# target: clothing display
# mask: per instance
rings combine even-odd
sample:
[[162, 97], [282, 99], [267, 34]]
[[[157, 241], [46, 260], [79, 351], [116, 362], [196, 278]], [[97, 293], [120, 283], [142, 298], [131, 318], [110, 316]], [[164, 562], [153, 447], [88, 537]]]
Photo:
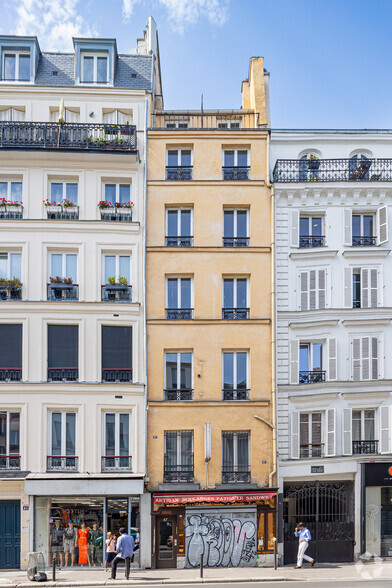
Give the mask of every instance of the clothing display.
[[88, 547], [88, 541], [89, 529], [87, 528], [81, 529], [78, 530], [78, 544], [79, 556], [78, 561], [79, 565], [83, 565], [88, 563], [87, 551]]
[[98, 564], [102, 564], [102, 545], [103, 537], [102, 533], [100, 529], [91, 529], [88, 538], [88, 545], [90, 560], [90, 564], [94, 565]]
[[51, 542], [51, 549], [52, 553], [61, 553], [63, 550], [63, 539], [64, 531], [63, 527], [54, 525], [55, 526], [52, 526], [50, 530]]

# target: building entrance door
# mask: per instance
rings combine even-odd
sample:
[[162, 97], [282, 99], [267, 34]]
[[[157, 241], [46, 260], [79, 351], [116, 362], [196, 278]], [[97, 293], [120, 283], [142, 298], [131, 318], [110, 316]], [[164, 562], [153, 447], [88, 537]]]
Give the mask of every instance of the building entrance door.
[[177, 517], [171, 516], [158, 516], [156, 519], [156, 568], [176, 568], [177, 564], [177, 543], [178, 545]]
[[0, 500], [0, 569], [16, 569], [20, 568], [20, 501], [16, 500]]

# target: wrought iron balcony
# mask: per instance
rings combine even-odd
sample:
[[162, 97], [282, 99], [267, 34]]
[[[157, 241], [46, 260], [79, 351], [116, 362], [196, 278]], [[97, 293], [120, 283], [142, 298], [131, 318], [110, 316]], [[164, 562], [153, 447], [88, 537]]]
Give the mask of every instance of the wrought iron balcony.
[[341, 182], [368, 181], [372, 182], [381, 181], [392, 181], [392, 159], [360, 159], [354, 160], [346, 158], [347, 159], [321, 159], [318, 161], [310, 161], [299, 159], [278, 159], [275, 165], [273, 174], [274, 182]]
[[223, 237], [223, 246], [226, 247], [245, 247], [249, 246], [249, 237]]
[[115, 133], [108, 133], [108, 126], [100, 124], [68, 123], [63, 124], [46, 122], [8, 122], [0, 121], [0, 148], [11, 149], [36, 149], [59, 150], [98, 151], [108, 151], [131, 152], [136, 153], [137, 149], [136, 126], [132, 125], [117, 125]]
[[102, 368], [102, 382], [132, 382], [132, 368]]
[[0, 368], [0, 381], [5, 382], [21, 381], [22, 377], [22, 368]]
[[165, 239], [166, 246], [171, 247], [188, 247], [193, 246], [193, 236], [166, 236]]
[[0, 209], [0, 219], [17, 220], [22, 219], [23, 217], [23, 206], [17, 206], [19, 207], [11, 206], [1, 206]]
[[107, 208], [101, 209], [101, 220], [106, 221], [128, 222], [132, 222], [132, 208], [122, 208], [116, 207], [118, 208], [112, 207], [114, 208]]
[[234, 401], [239, 400], [237, 401], [249, 400], [249, 394], [250, 390], [248, 389], [239, 388], [235, 389], [224, 389], [222, 390], [223, 400], [232, 401]]
[[21, 464], [21, 456], [19, 455], [4, 455], [0, 454], [0, 470], [20, 470]]
[[193, 400], [193, 389], [183, 388], [178, 389], [164, 389], [164, 396], [165, 400], [170, 401], [186, 401]]
[[47, 285], [47, 296], [49, 301], [78, 301], [78, 284], [56, 283], [51, 283]]
[[78, 456], [47, 456], [47, 471], [78, 471]]
[[[167, 465], [166, 461], [168, 456], [165, 456], [164, 475], [164, 482], [193, 482], [194, 478], [194, 467], [193, 463], [190, 465]], [[189, 457], [193, 460], [193, 455]]]
[[352, 451], [353, 455], [361, 455], [374, 454], [378, 454], [378, 440], [365, 440], [361, 441], [352, 441]]
[[189, 181], [193, 179], [193, 166], [166, 166], [166, 180], [171, 181]]
[[108, 284], [101, 287], [101, 295], [102, 301], [109, 302], [132, 302], [132, 286], [117, 284], [112, 285]]
[[321, 247], [325, 246], [325, 236], [301, 236], [300, 234], [299, 241], [299, 247], [302, 248], [310, 248]]
[[251, 475], [250, 466], [239, 466], [237, 467], [230, 466], [226, 467], [222, 467], [222, 484], [231, 483], [251, 483]]
[[223, 166], [222, 168], [223, 176], [223, 180], [228, 181], [240, 181], [249, 180], [250, 172], [250, 166]]
[[352, 246], [363, 247], [369, 247], [376, 246], [377, 244], [377, 238], [374, 236], [353, 236], [352, 239]]
[[101, 468], [102, 472], [121, 471], [132, 471], [132, 456], [101, 456]]
[[57, 368], [48, 368], [48, 382], [61, 382], [74, 381], [78, 381], [78, 367], [70, 368], [63, 368], [59, 367]]
[[321, 443], [305, 444], [300, 443], [300, 458], [322, 458], [324, 455], [324, 444]]
[[311, 384], [325, 382], [326, 371], [316, 370], [312, 371], [300, 371], [299, 374], [299, 383], [302, 384]]
[[249, 308], [222, 308], [222, 319], [233, 320], [244, 319], [248, 319], [249, 317]]
[[4, 301], [9, 300], [13, 301], [16, 300], [21, 300], [22, 298], [22, 285], [14, 286], [0, 285], [0, 301]]
[[351, 307], [356, 308], [361, 308], [361, 299], [359, 298], [353, 298], [353, 306]]
[[47, 218], [51, 220], [79, 220], [79, 206], [71, 207], [51, 207], [47, 206]]
[[166, 308], [166, 319], [179, 320], [183, 320], [192, 319], [193, 317], [193, 308], [192, 308], [170, 309]]

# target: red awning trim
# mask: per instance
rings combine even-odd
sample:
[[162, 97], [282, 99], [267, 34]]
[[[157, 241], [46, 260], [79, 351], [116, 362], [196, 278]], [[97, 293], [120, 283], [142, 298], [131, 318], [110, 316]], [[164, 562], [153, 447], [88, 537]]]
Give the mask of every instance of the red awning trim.
[[222, 503], [251, 502], [271, 500], [276, 496], [276, 492], [272, 491], [265, 491], [263, 492], [247, 492], [206, 494], [200, 493], [178, 494], [172, 494], [166, 493], [158, 494], [154, 494], [154, 505], [173, 505], [199, 503]]

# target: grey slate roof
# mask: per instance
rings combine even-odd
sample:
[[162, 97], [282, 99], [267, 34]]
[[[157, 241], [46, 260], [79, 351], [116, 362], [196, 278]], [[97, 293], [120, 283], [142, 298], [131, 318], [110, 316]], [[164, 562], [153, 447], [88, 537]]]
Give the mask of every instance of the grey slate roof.
[[[116, 64], [114, 80], [114, 87], [121, 88], [152, 90], [152, 55], [129, 55], [119, 54], [116, 59]], [[74, 72], [74, 53], [42, 53], [40, 58], [35, 81], [35, 85], [44, 86], [54, 86], [58, 87], [75, 85]], [[55, 76], [52, 71], [58, 71]]]

